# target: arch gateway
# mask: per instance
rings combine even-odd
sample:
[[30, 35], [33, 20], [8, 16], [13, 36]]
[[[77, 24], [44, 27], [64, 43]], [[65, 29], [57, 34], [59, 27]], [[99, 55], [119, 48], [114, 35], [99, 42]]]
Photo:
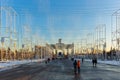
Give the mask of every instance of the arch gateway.
[[57, 57], [62, 57], [72, 55], [74, 54], [74, 44], [72, 43], [73, 44], [68, 44], [62, 43], [62, 39], [58, 39], [58, 43], [54, 44], [50, 44], [50, 48], [51, 47], [53, 51], [53, 55], [55, 55]]

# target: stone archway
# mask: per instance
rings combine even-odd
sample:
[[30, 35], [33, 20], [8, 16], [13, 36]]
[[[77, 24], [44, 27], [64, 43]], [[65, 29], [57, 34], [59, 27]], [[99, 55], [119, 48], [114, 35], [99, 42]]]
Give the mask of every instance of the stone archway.
[[60, 55], [64, 54], [63, 53], [63, 50], [57, 50], [57, 54]]
[[60, 57], [64, 57], [64, 51], [62, 50], [57, 50], [57, 56]]

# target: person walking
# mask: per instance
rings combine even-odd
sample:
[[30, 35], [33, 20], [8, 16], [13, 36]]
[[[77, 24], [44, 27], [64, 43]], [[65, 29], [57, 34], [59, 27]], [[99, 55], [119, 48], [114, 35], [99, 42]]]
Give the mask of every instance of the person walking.
[[77, 71], [77, 62], [76, 60], [73, 62], [74, 70], [75, 75]]
[[95, 55], [92, 60], [93, 66], [94, 67], [98, 66], [97, 65], [97, 57]]
[[95, 68], [97, 65], [97, 58], [95, 56], [94, 60]]
[[92, 62], [94, 68], [95, 61], [94, 57], [93, 59], [92, 57]]
[[80, 72], [80, 60], [77, 61], [77, 65], [78, 75]]
[[84, 62], [84, 58], [82, 58], [82, 64]]

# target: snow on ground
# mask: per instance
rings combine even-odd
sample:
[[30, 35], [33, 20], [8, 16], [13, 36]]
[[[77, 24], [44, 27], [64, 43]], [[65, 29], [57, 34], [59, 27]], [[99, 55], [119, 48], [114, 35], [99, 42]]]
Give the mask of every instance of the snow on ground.
[[113, 65], [119, 65], [120, 67], [120, 61], [114, 61], [116, 60], [112, 61], [100, 61], [99, 59], [98, 63], [101, 63]]
[[20, 60], [8, 61], [0, 61], [0, 71], [1, 71], [13, 68], [19, 66], [20, 64], [24, 64], [34, 62], [41, 62], [45, 60], [46, 59], [37, 59], [33, 60]]
[[[20, 60], [8, 61], [0, 61], [0, 71], [6, 70], [9, 69], [14, 68], [20, 65], [20, 64], [24, 64], [34, 62], [41, 62], [45, 60], [46, 59], [36, 59], [34, 60], [24, 60], [18, 61]], [[110, 61], [106, 60], [102, 61], [103, 60], [98, 60], [98, 63], [107, 64], [120, 66], [120, 61], [116, 61], [114, 60]], [[85, 61], [87, 61], [91, 62], [93, 61], [89, 59], [85, 59]], [[77, 58], [76, 60], [78, 60]]]
[[[120, 66], [120, 61], [112, 60], [98, 60], [97, 62], [99, 63], [112, 65]], [[85, 61], [87, 61], [91, 62], [93, 61], [89, 59], [85, 59]], [[77, 58], [77, 60], [78, 60], [78, 59]]]

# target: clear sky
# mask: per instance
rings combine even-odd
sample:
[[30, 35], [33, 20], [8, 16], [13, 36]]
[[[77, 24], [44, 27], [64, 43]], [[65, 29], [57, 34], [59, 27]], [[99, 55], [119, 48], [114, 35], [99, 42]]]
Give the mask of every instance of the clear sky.
[[38, 34], [40, 38], [44, 39], [45, 40], [49, 43], [55, 42], [59, 39], [57, 38], [61, 38], [67, 43], [71, 43], [75, 41], [79, 41], [79, 39], [85, 38], [87, 33], [93, 32], [96, 26], [100, 24], [106, 24], [107, 30], [107, 45], [110, 46], [110, 42], [111, 30], [110, 31], [111, 23], [111, 17], [112, 13], [119, 9], [120, 9], [120, 0], [0, 0], [1, 2], [1, 6], [12, 6], [16, 11], [20, 17], [20, 21], [21, 21], [20, 25], [17, 27], [21, 27], [25, 25], [29, 25], [32, 30], [32, 34]]

